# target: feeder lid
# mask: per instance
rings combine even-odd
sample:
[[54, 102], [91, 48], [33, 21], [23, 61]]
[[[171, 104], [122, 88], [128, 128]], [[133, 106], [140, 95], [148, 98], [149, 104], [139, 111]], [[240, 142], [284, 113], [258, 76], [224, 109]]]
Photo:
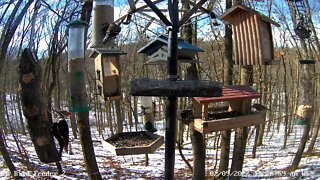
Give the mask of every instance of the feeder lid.
[[[138, 53], [141, 53], [149, 55], [153, 54], [155, 52], [162, 47], [168, 45], [168, 35], [161, 34], [163, 35], [160, 35], [151, 41], [146, 45], [140, 49], [139, 48]], [[195, 54], [199, 52], [204, 52], [204, 50], [194, 45], [187, 42], [180, 38], [178, 38], [178, 52], [180, 51], [187, 52]]]
[[90, 58], [94, 58], [96, 57], [100, 54], [102, 54], [106, 56], [114, 56], [128, 54], [123, 51], [117, 49], [103, 48], [93, 48], [93, 52], [89, 55]]
[[232, 20], [237, 14], [244, 11], [249, 13], [253, 15], [257, 15], [260, 19], [264, 21], [272, 24], [278, 27], [280, 27], [280, 24], [279, 24], [273, 20], [257, 11], [242, 5], [239, 4], [234, 6], [229, 9], [219, 17], [219, 18], [232, 24], [233, 21]]
[[83, 26], [88, 26], [88, 23], [84, 21], [78, 20], [70, 22], [67, 26], [67, 27], [71, 28], [69, 27]]

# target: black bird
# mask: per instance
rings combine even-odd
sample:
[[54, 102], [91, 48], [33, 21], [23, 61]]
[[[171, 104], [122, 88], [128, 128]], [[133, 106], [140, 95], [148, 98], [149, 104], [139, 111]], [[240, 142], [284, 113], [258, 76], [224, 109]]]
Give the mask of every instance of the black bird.
[[69, 115], [70, 117], [70, 112], [66, 111], [54, 111], [57, 113], [58, 117], [57, 116], [57, 121], [53, 123], [52, 128], [52, 132], [53, 136], [57, 139], [58, 142], [60, 147], [59, 153], [60, 157], [61, 158], [63, 150], [64, 148], [66, 152], [68, 152], [69, 136], [69, 129], [67, 121], [64, 119], [67, 118]]

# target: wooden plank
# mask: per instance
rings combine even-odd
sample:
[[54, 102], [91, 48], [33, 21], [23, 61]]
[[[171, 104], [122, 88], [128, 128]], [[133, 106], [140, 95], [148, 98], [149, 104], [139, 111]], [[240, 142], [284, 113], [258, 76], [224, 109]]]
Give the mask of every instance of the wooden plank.
[[216, 120], [209, 121], [205, 121], [202, 119], [195, 119], [194, 124], [195, 130], [199, 131], [199, 132], [204, 134], [214, 132], [220, 131], [233, 129], [246, 127], [260, 124], [264, 122], [265, 118], [263, 114], [261, 113], [255, 113], [257, 114], [253, 114], [242, 116], [241, 116], [234, 118], [228, 118]]
[[231, 86], [227, 86], [223, 87], [222, 94], [222, 96], [218, 97], [195, 97], [194, 99], [197, 103], [201, 104], [214, 102], [231, 101], [237, 100], [248, 99], [260, 98], [261, 96], [261, 94], [260, 94], [249, 86], [243, 85], [235, 85]]
[[235, 18], [235, 31], [232, 33], [235, 33], [237, 37], [238, 41], [237, 39], [237, 44], [235, 44], [237, 53], [238, 53], [238, 59], [235, 59], [235, 64], [237, 65], [241, 64], [242, 58], [241, 44], [242, 38], [240, 28], [240, 18], [241, 17], [237, 16]]
[[249, 20], [250, 22], [250, 27], [252, 31], [252, 57], [257, 64], [258, 65], [263, 65], [261, 64], [260, 64], [258, 54], [258, 41], [257, 36], [259, 36], [258, 32], [257, 31], [255, 23], [256, 23], [254, 19], [254, 16], [251, 16]]
[[249, 33], [248, 34], [248, 46], [250, 54], [249, 54], [248, 58], [251, 65], [257, 65], [255, 60], [254, 57], [255, 50], [254, 49], [253, 42], [254, 44], [253, 40], [254, 34], [252, 27], [251, 29], [251, 17], [253, 16], [248, 13], [246, 13], [246, 23], [247, 29]]
[[244, 13], [246, 12], [242, 12], [240, 16], [239, 16], [241, 23], [240, 29], [241, 33], [242, 40], [241, 43], [241, 53], [243, 54], [242, 56], [242, 60], [241, 65], [245, 65], [247, 64], [246, 59], [247, 54], [246, 43], [247, 45], [246, 40], [247, 32], [245, 28], [244, 19]]
[[237, 19], [239, 23], [238, 34], [239, 38], [240, 37], [238, 46], [240, 47], [238, 47], [239, 53], [239, 63], [237, 64], [241, 65], [243, 64], [244, 56], [245, 58], [244, 53], [243, 43], [244, 41], [244, 36], [242, 27], [241, 22], [241, 15], [236, 17], [238, 18]]
[[239, 36], [237, 34], [237, 27], [236, 25], [232, 25], [232, 31], [233, 43], [232, 43], [233, 45], [232, 50], [233, 48], [234, 60], [234, 64], [238, 64], [239, 58], [238, 43], [239, 45]]
[[249, 34], [251, 33], [249, 29], [247, 27], [247, 21], [248, 17], [247, 19], [248, 13], [246, 12], [244, 12], [242, 17], [244, 33], [245, 45], [245, 57], [244, 62], [245, 64], [243, 65], [252, 65], [250, 61], [250, 54], [251, 52], [250, 47], [250, 43], [251, 43], [249, 38]]
[[194, 81], [190, 80], [178, 81], [160, 80], [156, 80], [144, 78], [141, 79], [137, 79], [132, 81], [131, 82], [130, 94], [134, 96], [165, 96], [188, 97], [197, 97], [195, 96], [209, 97], [222, 96], [222, 84], [217, 82], [209, 81]]
[[264, 64], [262, 58], [263, 60], [263, 53], [262, 44], [261, 46], [262, 42], [261, 37], [263, 34], [261, 34], [260, 27], [260, 20], [258, 16], [256, 15], [254, 15], [255, 26], [257, 34], [257, 43], [258, 55], [258, 59], [260, 64]]

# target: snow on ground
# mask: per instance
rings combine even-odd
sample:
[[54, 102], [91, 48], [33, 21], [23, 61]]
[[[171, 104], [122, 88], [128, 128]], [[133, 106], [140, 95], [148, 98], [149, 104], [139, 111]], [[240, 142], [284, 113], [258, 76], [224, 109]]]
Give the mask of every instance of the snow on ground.
[[[316, 153], [312, 156], [303, 156], [298, 169], [291, 173], [285, 173], [282, 169], [288, 166], [292, 161], [300, 140], [302, 133], [302, 126], [295, 126], [288, 140], [287, 148], [283, 150], [284, 129], [282, 125], [279, 132], [274, 128], [265, 137], [262, 146], [258, 147], [256, 158], [252, 158], [252, 149], [254, 136], [252, 136], [247, 146], [242, 174], [244, 179], [320, 179], [320, 143], [318, 139], [315, 150]], [[164, 145], [159, 148], [154, 154], [149, 154], [149, 165], [146, 167], [145, 155], [114, 156], [104, 148], [101, 143], [102, 139], [95, 128], [91, 128], [93, 136], [96, 159], [103, 179], [163, 179], [164, 175]], [[71, 179], [88, 179], [79, 140], [75, 139], [71, 141], [73, 154], [64, 153], [61, 162], [65, 174], [57, 175], [57, 171], [54, 163], [48, 164], [41, 163], [37, 158], [32, 144], [28, 136], [19, 135], [18, 137], [24, 145], [25, 150], [27, 151], [31, 162], [35, 170], [33, 173], [27, 170], [25, 165], [20, 162], [21, 157], [17, 155], [18, 150], [12, 137], [7, 135], [7, 143], [18, 173], [26, 179], [47, 179], [50, 177], [60, 180]], [[207, 136], [207, 148], [206, 171], [207, 179], [214, 179], [217, 170], [220, 151], [214, 148], [214, 133]], [[192, 179], [192, 174], [180, 156], [178, 150], [176, 150], [175, 169], [176, 179]], [[183, 149], [183, 153], [192, 165], [192, 152], [190, 143], [190, 139], [186, 139]], [[9, 170], [4, 167], [4, 163], [2, 157], [0, 157], [0, 179], [8, 179]], [[159, 130], [156, 134], [164, 135], [163, 121], [157, 121], [157, 127]], [[105, 136], [111, 133], [106, 132]], [[232, 151], [229, 156], [232, 157]], [[231, 167], [231, 159], [229, 165]]]

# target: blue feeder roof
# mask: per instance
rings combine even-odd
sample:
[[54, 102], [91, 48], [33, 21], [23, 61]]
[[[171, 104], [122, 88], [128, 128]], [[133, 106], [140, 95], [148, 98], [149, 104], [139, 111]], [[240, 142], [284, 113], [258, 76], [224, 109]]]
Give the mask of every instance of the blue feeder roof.
[[[138, 53], [142, 53], [147, 55], [149, 56], [153, 54], [159, 50], [161, 48], [166, 48], [167, 50], [168, 42], [168, 35], [163, 35], [165, 34], [161, 35], [151, 41], [146, 45], [140, 49], [139, 48]], [[193, 58], [194, 55], [199, 52], [204, 52], [204, 50], [187, 42], [180, 38], [178, 38], [178, 58], [185, 58], [189, 59]]]

